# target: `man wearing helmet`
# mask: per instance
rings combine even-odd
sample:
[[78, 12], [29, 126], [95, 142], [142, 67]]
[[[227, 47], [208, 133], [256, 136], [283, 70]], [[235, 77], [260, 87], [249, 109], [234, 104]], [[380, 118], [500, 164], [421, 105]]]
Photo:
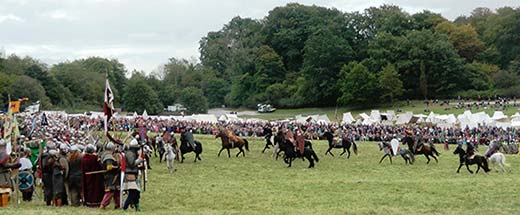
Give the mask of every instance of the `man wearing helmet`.
[[101, 157], [102, 162], [103, 170], [106, 170], [104, 176], [105, 194], [101, 203], [100, 209], [105, 209], [109, 205], [112, 198], [114, 198], [115, 204], [115, 209], [118, 209], [120, 206], [120, 194], [119, 196], [120, 188], [120, 168], [119, 166], [121, 162], [121, 155], [115, 151], [115, 143], [110, 142], [105, 146], [105, 150]]
[[125, 202], [122, 209], [127, 210], [130, 204], [134, 205], [135, 208], [138, 212], [140, 209], [139, 203], [140, 193], [140, 188], [138, 184], [137, 185], [137, 180], [139, 172], [139, 166], [143, 163], [143, 159], [140, 158], [138, 153], [139, 147], [137, 140], [133, 139], [130, 143], [127, 150], [125, 150], [125, 161], [126, 165], [124, 182], [123, 185], [123, 189], [128, 192], [128, 196]]
[[17, 162], [11, 162], [10, 160], [10, 156], [7, 154], [6, 149], [6, 144], [5, 140], [1, 139], [0, 140], [0, 195], [2, 202], [0, 202], [0, 206], [7, 206], [8, 202], [9, 201], [5, 202], [3, 200], [8, 198], [10, 194], [13, 185], [12, 184], [10, 177], [10, 170], [20, 168], [21, 164]]

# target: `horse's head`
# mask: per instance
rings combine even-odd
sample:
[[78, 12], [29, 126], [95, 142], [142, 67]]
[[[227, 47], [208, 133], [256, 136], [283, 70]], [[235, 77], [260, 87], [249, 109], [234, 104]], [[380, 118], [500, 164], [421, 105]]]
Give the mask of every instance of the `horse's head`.
[[465, 152], [461, 145], [460, 145], [454, 150], [453, 154], [455, 154], [464, 155], [465, 153]]
[[378, 146], [380, 151], [383, 150], [384, 146], [384, 143], [382, 142], [378, 142]]

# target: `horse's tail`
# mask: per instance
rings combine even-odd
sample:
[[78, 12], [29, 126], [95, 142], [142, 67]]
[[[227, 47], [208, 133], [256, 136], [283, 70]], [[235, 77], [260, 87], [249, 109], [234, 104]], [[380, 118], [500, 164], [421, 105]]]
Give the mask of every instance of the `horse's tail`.
[[502, 157], [501, 161], [504, 166], [509, 167], [511, 166], [507, 163], [506, 162], [506, 156], [503, 154], [501, 154], [501, 159]]
[[245, 148], [248, 152], [249, 150], [248, 145], [248, 141], [245, 139], [244, 138], [244, 142]]
[[437, 156], [439, 156], [439, 153], [433, 145], [431, 147], [432, 152]]
[[488, 162], [486, 158], [482, 157], [483, 159], [482, 158], [483, 167], [485, 171], [485, 172], [489, 172], [490, 170], [488, 164]]
[[353, 150], [356, 155], [358, 154], [358, 151], [356, 143], [354, 141], [352, 142], [353, 146]]
[[319, 159], [317, 155], [314, 151], [314, 150], [311, 149], [311, 153], [312, 157], [317, 161], [315, 162], [319, 162]]

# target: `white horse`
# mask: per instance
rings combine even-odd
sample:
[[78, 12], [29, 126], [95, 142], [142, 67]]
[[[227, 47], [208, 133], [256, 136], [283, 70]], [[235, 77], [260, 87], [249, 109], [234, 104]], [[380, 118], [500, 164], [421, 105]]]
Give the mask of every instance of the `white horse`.
[[165, 144], [165, 158], [167, 166], [168, 169], [170, 174], [174, 171], [176, 171], [174, 166], [174, 162], [176, 155], [173, 148], [170, 144]]
[[497, 152], [493, 154], [488, 158], [488, 160], [493, 166], [494, 169], [496, 164], [501, 168], [503, 172], [506, 172], [505, 166], [509, 166], [510, 165], [506, 163], [506, 159], [505, 155], [499, 152]]

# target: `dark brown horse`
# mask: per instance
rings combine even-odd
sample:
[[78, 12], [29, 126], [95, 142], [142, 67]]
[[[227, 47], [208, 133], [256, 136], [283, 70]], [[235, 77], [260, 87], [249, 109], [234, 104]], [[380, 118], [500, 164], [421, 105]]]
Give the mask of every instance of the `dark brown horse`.
[[216, 138], [220, 137], [222, 142], [222, 147], [218, 153], [218, 157], [220, 156], [221, 152], [225, 149], [227, 149], [228, 155], [229, 158], [230, 156], [230, 149], [234, 148], [238, 148], [240, 150], [239, 151], [236, 155], [237, 158], [241, 152], [244, 157], [245, 157], [245, 152], [242, 148], [244, 147], [248, 152], [249, 150], [248, 145], [248, 141], [245, 139], [234, 136], [229, 130], [225, 130], [221, 129], [215, 133], [215, 138]]
[[428, 144], [425, 144], [419, 145], [417, 140], [416, 142], [415, 139], [410, 136], [406, 136], [402, 138], [402, 142], [407, 145], [409, 149], [414, 155], [418, 155], [422, 154], [426, 157], [427, 161], [427, 165], [428, 163], [429, 165], [430, 159], [429, 157], [433, 157], [438, 164], [437, 156], [439, 156], [439, 154], [436, 149]]

